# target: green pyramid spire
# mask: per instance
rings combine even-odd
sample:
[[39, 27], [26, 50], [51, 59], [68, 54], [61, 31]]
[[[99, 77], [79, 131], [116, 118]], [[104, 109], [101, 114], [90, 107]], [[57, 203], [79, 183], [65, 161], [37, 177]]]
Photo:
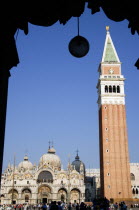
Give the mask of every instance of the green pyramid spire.
[[109, 39], [108, 39], [106, 47], [105, 55], [104, 60], [104, 62], [118, 62], [118, 61], [113, 48], [111, 43]]
[[119, 63], [120, 61], [118, 57], [117, 53], [113, 44], [109, 31], [107, 31], [105, 43], [103, 54], [102, 62], [109, 62], [107, 63], [111, 62], [110, 63], [114, 62], [115, 63]]

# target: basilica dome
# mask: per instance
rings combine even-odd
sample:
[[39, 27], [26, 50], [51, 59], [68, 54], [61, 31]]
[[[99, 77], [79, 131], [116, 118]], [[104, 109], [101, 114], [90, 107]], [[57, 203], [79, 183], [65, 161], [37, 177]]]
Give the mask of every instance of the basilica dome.
[[27, 155], [25, 156], [23, 161], [19, 163], [18, 167], [19, 171], [22, 167], [23, 168], [26, 170], [26, 169], [30, 169], [30, 171], [33, 167], [33, 164], [28, 160], [28, 156]]
[[77, 154], [74, 161], [73, 161], [71, 165], [72, 165], [75, 170], [80, 173], [82, 170], [85, 174], [85, 165], [84, 164], [80, 159], [78, 155], [79, 154]]
[[60, 170], [61, 168], [61, 162], [59, 156], [55, 154], [56, 152], [56, 150], [52, 147], [48, 149], [48, 152], [41, 157], [39, 162], [39, 166], [45, 166], [45, 165], [49, 166], [54, 169]]

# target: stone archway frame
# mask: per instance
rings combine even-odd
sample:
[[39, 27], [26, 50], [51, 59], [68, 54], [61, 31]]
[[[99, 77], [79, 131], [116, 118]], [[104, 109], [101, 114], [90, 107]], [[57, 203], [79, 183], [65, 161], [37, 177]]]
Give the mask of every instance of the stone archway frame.
[[52, 192], [52, 188], [48, 185], [47, 184], [43, 184], [39, 186], [38, 189], [38, 200], [42, 201], [43, 198], [46, 198], [51, 199]]
[[24, 187], [21, 191], [21, 198], [23, 201], [24, 203], [26, 199], [25, 200], [26, 196], [28, 196], [29, 200], [29, 202], [32, 197], [32, 192], [30, 188], [28, 187]]
[[[17, 202], [17, 201], [19, 197], [19, 193], [17, 189], [15, 188], [13, 189], [11, 188], [8, 193], [8, 197], [12, 202], [12, 199]], [[13, 195], [12, 196], [12, 194], [13, 194]]]
[[75, 199], [76, 201], [76, 203], [80, 203], [81, 195], [81, 191], [77, 188], [73, 188], [70, 192], [70, 202], [74, 203]]
[[57, 197], [58, 200], [61, 201], [61, 197], [63, 194], [64, 197], [63, 198], [65, 203], [67, 201], [68, 195], [66, 188], [62, 187], [60, 188], [59, 189], [57, 193], [58, 196]]

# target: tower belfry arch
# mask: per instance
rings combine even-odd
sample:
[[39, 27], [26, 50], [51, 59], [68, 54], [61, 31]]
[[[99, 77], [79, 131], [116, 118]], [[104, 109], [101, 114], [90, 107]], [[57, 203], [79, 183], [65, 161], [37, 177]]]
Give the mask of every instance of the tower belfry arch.
[[110, 35], [109, 28], [107, 27], [106, 37], [104, 47], [102, 59], [98, 69], [99, 74], [99, 78], [97, 86], [98, 92], [98, 98], [99, 120], [99, 137], [100, 159], [100, 167], [101, 189], [101, 196], [106, 197], [109, 199], [127, 199], [132, 198], [131, 191], [130, 170], [128, 148], [128, 139], [126, 121], [125, 97], [124, 88], [124, 82], [125, 78], [121, 73], [121, 63]]

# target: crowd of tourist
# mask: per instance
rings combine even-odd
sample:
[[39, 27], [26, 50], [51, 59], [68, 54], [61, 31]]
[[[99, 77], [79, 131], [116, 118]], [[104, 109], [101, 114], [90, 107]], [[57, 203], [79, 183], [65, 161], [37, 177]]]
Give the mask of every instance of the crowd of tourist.
[[0, 206], [0, 210], [89, 210], [93, 209], [93, 206], [91, 205], [85, 204], [84, 202], [78, 203], [73, 203], [75, 204], [69, 203], [69, 204], [62, 202], [58, 201], [60, 202], [53, 201], [49, 204], [45, 203], [35, 204], [37, 205], [23, 204], [7, 205], [2, 205]]
[[127, 205], [124, 201], [117, 203], [118, 202], [113, 203], [109, 203], [111, 202], [106, 198], [101, 198], [97, 199], [94, 199], [93, 202], [93, 209], [96, 210], [114, 210], [112, 209], [117, 210], [125, 210], [129, 209], [130, 210], [139, 208], [139, 204], [133, 204], [129, 205], [129, 204]]
[[124, 210], [128, 209], [131, 210], [135, 208], [139, 208], [139, 205], [137, 204], [132, 205], [127, 207], [126, 203], [124, 201], [119, 203], [110, 204], [109, 200], [105, 198], [101, 198], [99, 199], [94, 199], [92, 203], [93, 204], [82, 202], [80, 204], [78, 203], [73, 203], [75, 204], [69, 203], [68, 205], [68, 203], [52, 201], [50, 204], [45, 203], [35, 204], [37, 205], [23, 204], [5, 205], [0, 205], [0, 210], [113, 210], [111, 209], [118, 210]]

